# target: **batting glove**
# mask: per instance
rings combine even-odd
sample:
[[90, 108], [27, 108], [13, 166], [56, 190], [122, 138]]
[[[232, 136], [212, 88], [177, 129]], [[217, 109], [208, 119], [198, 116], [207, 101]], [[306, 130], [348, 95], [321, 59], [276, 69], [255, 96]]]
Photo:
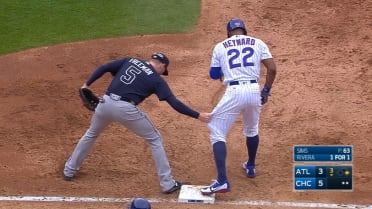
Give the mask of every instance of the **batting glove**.
[[261, 103], [263, 106], [266, 102], [267, 104], [268, 98], [270, 96], [270, 92], [271, 88], [265, 85], [261, 92]]

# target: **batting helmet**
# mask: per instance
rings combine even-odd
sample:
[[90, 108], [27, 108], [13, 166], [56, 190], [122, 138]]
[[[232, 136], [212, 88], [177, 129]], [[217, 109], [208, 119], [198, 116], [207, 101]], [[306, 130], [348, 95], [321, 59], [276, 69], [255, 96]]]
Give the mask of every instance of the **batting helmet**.
[[128, 208], [129, 209], [151, 209], [151, 205], [150, 205], [149, 201], [143, 198], [135, 198], [131, 203], [130, 207], [129, 205]]
[[229, 32], [239, 28], [243, 30], [244, 31], [244, 35], [247, 35], [247, 31], [245, 27], [244, 23], [241, 19], [235, 18], [231, 19], [227, 24], [227, 32]]

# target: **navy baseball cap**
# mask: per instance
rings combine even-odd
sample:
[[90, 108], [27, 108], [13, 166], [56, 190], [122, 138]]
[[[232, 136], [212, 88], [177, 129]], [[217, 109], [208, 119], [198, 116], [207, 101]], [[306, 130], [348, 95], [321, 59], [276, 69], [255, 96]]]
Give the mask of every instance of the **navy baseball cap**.
[[143, 198], [135, 198], [131, 203], [130, 207], [129, 205], [128, 208], [129, 209], [151, 209], [151, 205], [150, 205], [149, 201]]
[[169, 64], [169, 60], [165, 54], [158, 52], [154, 52], [156, 53], [153, 53], [151, 57], [153, 58], [151, 59], [155, 59], [158, 60], [162, 63], [165, 64], [165, 70], [163, 74], [164, 75], [168, 76], [166, 75], [168, 75], [168, 71], [167, 68]]

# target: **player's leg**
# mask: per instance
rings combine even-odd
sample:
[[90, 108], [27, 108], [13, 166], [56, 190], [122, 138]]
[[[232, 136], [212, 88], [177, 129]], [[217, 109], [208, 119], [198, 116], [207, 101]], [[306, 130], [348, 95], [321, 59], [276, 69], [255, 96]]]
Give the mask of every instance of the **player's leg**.
[[228, 88], [225, 94], [217, 105], [212, 112], [212, 120], [208, 123], [208, 127], [210, 130], [210, 138], [213, 149], [214, 158], [216, 166], [217, 172], [217, 180], [213, 184], [208, 187], [202, 189], [201, 192], [204, 194], [210, 194], [218, 192], [225, 192], [230, 191], [230, 185], [226, 173], [226, 158], [227, 154], [226, 147], [226, 137], [240, 113], [239, 107], [233, 97], [233, 93], [232, 95]]
[[86, 158], [90, 152], [95, 141], [99, 135], [110, 122], [111, 120], [104, 111], [109, 111], [111, 108], [110, 104], [106, 103], [100, 103], [97, 107], [92, 117], [90, 127], [85, 133], [79, 141], [74, 150], [72, 154], [65, 164], [64, 172], [64, 176], [66, 180], [68, 180], [73, 177], [80, 168], [81, 164]]
[[174, 187], [176, 182], [171, 174], [171, 169], [169, 163], [163, 144], [162, 138], [160, 134], [146, 114], [136, 107], [132, 105], [128, 104], [125, 108], [122, 108], [122, 112], [120, 114], [121, 117], [117, 120], [122, 124], [137, 135], [145, 139], [151, 148], [152, 154], [160, 181], [160, 185], [163, 191], [166, 192], [170, 190]]
[[243, 133], [246, 137], [247, 155], [248, 153], [247, 160], [243, 165], [243, 168], [245, 168], [247, 177], [255, 177], [256, 173], [255, 166], [256, 157], [259, 144], [259, 137], [258, 133], [259, 121], [259, 117], [261, 109], [261, 105], [258, 103], [255, 105], [247, 105], [247, 106], [242, 113], [243, 115], [243, 120], [244, 128]]

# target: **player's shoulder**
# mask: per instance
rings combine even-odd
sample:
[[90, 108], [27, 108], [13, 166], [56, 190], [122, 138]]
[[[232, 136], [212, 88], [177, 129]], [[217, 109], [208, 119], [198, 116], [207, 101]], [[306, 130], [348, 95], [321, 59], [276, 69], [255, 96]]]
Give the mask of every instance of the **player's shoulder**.
[[249, 35], [235, 35], [230, 37], [229, 37], [222, 40], [217, 43], [216, 46], [219, 45], [223, 45], [228, 42], [230, 41], [243, 40], [241, 39], [248, 40], [255, 40], [257, 42], [263, 43], [265, 42], [261, 39], [257, 37]]
[[246, 35], [246, 37], [250, 39], [255, 40], [255, 42], [260, 43], [265, 43], [262, 39], [255, 36], [250, 35]]
[[255, 37], [257, 43], [263, 46], [267, 46], [267, 44], [265, 40], [260, 38], [257, 38]]
[[230, 43], [228, 42], [232, 40], [231, 37], [230, 38], [226, 38], [217, 42], [214, 47], [215, 52], [216, 51], [220, 51], [226, 48], [226, 43]]
[[228, 39], [223, 39], [225, 40], [218, 41], [214, 46], [214, 48], [217, 48], [224, 45], [222, 44]]
[[123, 64], [129, 63], [127, 62], [131, 59], [128, 57], [123, 57], [118, 59], [113, 61], [112, 61], [106, 64], [108, 65], [115, 66], [119, 67], [125, 65]]

